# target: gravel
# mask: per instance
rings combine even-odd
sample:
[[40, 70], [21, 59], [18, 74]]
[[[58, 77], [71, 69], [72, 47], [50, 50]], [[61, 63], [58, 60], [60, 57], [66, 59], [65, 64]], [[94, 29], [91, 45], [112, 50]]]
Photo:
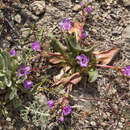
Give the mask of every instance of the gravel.
[[[40, 1], [36, 1], [28, 0], [29, 1], [17, 2], [13, 1], [9, 8], [6, 3], [2, 2], [2, 6], [0, 10], [0, 17], [1, 23], [0, 28], [0, 41], [1, 39], [0, 47], [4, 48], [8, 48], [14, 45], [16, 48], [23, 47], [25, 48], [29, 46], [33, 40], [33, 37], [29, 36], [34, 32], [30, 31], [23, 31], [31, 29], [33, 24], [36, 24], [34, 31], [36, 33], [42, 28], [44, 31], [43, 36], [47, 35], [48, 32], [52, 32], [58, 36], [61, 32], [60, 28], [57, 24], [65, 18], [69, 18], [71, 20], [80, 20], [81, 16], [80, 8], [80, 4], [79, 0], [73, 2], [73, 4], [71, 0]], [[128, 98], [128, 94], [130, 87], [130, 79], [129, 81], [119, 76], [117, 79], [117, 73], [113, 71], [109, 70], [99, 69], [99, 77], [96, 83], [92, 84], [87, 84], [87, 88], [83, 88], [83, 85], [76, 87], [75, 88], [72, 94], [76, 99], [75, 103], [84, 107], [84, 109], [78, 109], [77, 113], [87, 110], [88, 106], [88, 114], [91, 110], [91, 115], [86, 116], [86, 126], [87, 126], [93, 129], [104, 130], [125, 130], [125, 124], [128, 120], [128, 115], [124, 111], [128, 111], [128, 107], [129, 103]], [[86, 38], [86, 42], [94, 43], [95, 50], [104, 50], [116, 47], [122, 48], [120, 54], [115, 58], [113, 63], [110, 63], [113, 65], [122, 66], [122, 67], [130, 64], [130, 11], [128, 7], [130, 6], [130, 0], [123, 0], [120, 2], [117, 0], [90, 0], [89, 5], [93, 10], [86, 20], [84, 30], [91, 38]], [[82, 121], [82, 118], [76, 117], [75, 118], [74, 124], [72, 123], [73, 128], [77, 130], [85, 130], [84, 125], [79, 126], [79, 120]], [[19, 42], [19, 37], [25, 37], [23, 38], [29, 37], [29, 41], [24, 45]], [[124, 94], [126, 94], [126, 101], [124, 97], [120, 98]], [[41, 102], [42, 98], [45, 98], [40, 95], [41, 99], [38, 100]], [[50, 122], [49, 126], [53, 128], [51, 124], [54, 124]], [[4, 22], [7, 24], [3, 24]], [[2, 31], [3, 26], [4, 28]], [[1, 22], [3, 20], [5, 21]], [[87, 99], [93, 99], [91, 100]]]

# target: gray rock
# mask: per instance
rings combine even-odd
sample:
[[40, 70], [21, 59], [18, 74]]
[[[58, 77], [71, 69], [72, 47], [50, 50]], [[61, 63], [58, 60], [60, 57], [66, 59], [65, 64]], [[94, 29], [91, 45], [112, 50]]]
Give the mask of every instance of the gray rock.
[[14, 16], [14, 20], [18, 23], [21, 23], [21, 16], [18, 14]]
[[73, 7], [73, 11], [79, 11], [81, 8], [82, 7], [78, 4], [77, 4]]
[[45, 1], [37, 1], [33, 2], [33, 3], [29, 5], [29, 9], [35, 13], [37, 15], [39, 15], [45, 12], [45, 6], [46, 8], [45, 3]]
[[96, 126], [96, 122], [95, 121], [91, 121], [90, 123], [92, 126]]
[[26, 9], [22, 9], [21, 12], [21, 14], [27, 16], [25, 17], [30, 18], [36, 21], [40, 18], [39, 17], [33, 14], [32, 13], [32, 12], [25, 8]]
[[130, 0], [123, 0], [124, 5], [126, 6], [130, 6]]
[[22, 37], [28, 37], [31, 32], [32, 32], [30, 28], [22, 28], [21, 31]]
[[130, 40], [130, 25], [128, 25], [124, 30], [122, 34], [122, 38], [124, 38], [126, 40]]
[[117, 30], [114, 30], [110, 33], [114, 36], [116, 36], [120, 34], [120, 33], [122, 33]]

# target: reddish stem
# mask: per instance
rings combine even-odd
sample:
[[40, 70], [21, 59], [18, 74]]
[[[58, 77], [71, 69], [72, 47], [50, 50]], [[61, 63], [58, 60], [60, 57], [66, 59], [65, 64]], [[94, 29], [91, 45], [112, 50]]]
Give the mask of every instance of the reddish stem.
[[69, 94], [71, 85], [71, 84], [70, 82], [67, 86], [67, 94]]
[[10, 0], [8, 0], [7, 3], [8, 6], [10, 6]]
[[48, 53], [48, 55], [53, 56], [61, 56], [65, 58], [64, 56], [60, 54]]
[[123, 72], [122, 71], [122, 68], [118, 66], [112, 66], [106, 65], [96, 64], [97, 67], [105, 68], [112, 69], [119, 71]]

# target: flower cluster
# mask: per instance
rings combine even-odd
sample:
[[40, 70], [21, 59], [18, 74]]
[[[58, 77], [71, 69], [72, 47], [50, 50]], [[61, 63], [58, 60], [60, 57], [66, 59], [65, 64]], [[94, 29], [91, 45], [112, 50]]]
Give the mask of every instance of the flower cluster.
[[[30, 66], [27, 66], [23, 65], [19, 67], [18, 70], [18, 77], [21, 78], [19, 77], [24, 77], [24, 76], [29, 74], [30, 72], [30, 68], [31, 70]], [[33, 82], [29, 80], [25, 80], [24, 83], [24, 87], [28, 90], [32, 87], [33, 83]]]
[[[84, 8], [86, 9], [84, 10], [88, 13], [91, 13], [92, 11], [93, 10], [89, 7], [87, 7], [85, 6], [89, 3], [86, 1], [86, 4], [83, 0], [80, 5], [83, 9]], [[87, 8], [85, 8], [85, 7], [86, 7]]]
[[61, 21], [59, 24], [63, 30], [68, 30], [72, 27], [71, 22], [69, 19], [64, 19], [64, 21]]
[[93, 10], [89, 7], [85, 8], [85, 11], [89, 13], [93, 12], [91, 11]]
[[[72, 110], [72, 108], [68, 105], [64, 107], [63, 106], [62, 113], [63, 113], [61, 117], [58, 119], [62, 122], [64, 122], [64, 119], [63, 114], [66, 116], [70, 114]], [[54, 101], [50, 100], [47, 102], [48, 107], [49, 105], [50, 110], [53, 110], [54, 108], [54, 104], [55, 106]]]
[[[30, 70], [31, 68], [32, 67], [23, 65], [19, 67], [18, 70], [18, 75], [19, 79], [20, 77], [24, 77], [26, 75], [30, 74]], [[36, 42], [32, 43], [32, 49], [35, 51], [40, 51], [40, 43], [38, 41], [34, 41]], [[29, 80], [25, 80], [24, 83], [24, 85], [25, 89], [29, 90], [33, 85], [33, 82]], [[16, 53], [14, 49], [11, 49], [10, 52], [11, 57], [12, 56], [16, 56]]]

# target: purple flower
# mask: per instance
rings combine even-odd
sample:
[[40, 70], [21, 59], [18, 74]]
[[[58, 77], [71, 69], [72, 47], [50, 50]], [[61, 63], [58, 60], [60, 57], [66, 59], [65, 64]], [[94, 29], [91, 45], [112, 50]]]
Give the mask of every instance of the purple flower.
[[86, 55], [82, 54], [81, 55], [76, 57], [76, 58], [78, 61], [81, 67], [87, 67], [88, 65], [89, 60]]
[[64, 122], [64, 117], [61, 116], [59, 119], [61, 122]]
[[70, 29], [72, 25], [71, 26], [71, 21], [68, 19], [63, 19], [65, 20], [59, 23], [59, 24], [63, 30], [69, 30]]
[[80, 5], [82, 8], [84, 7], [84, 3], [82, 1]]
[[88, 7], [84, 9], [87, 11], [85, 12], [91, 13], [92, 11], [93, 10], [89, 7]]
[[82, 38], [85, 39], [86, 37], [86, 33], [82, 33]]
[[32, 43], [32, 49], [35, 51], [40, 51], [40, 43], [38, 41], [34, 41], [36, 42]]
[[32, 87], [33, 83], [33, 82], [29, 80], [25, 80], [24, 83], [24, 87], [28, 90]]
[[37, 60], [34, 58], [33, 57], [32, 62], [35, 62]]
[[30, 69], [30, 66], [25, 67], [25, 65], [23, 65], [19, 67], [18, 70], [18, 77], [22, 77], [26, 75], [24, 74], [29, 74], [30, 72], [29, 73]]
[[10, 52], [11, 57], [12, 56], [16, 56], [16, 53], [14, 49], [11, 49]]
[[72, 109], [70, 106], [65, 106], [63, 109], [64, 116], [65, 115], [69, 115], [71, 113]]
[[54, 102], [51, 100], [50, 99], [47, 103], [47, 104], [50, 108], [50, 110], [52, 110], [54, 105]]
[[130, 64], [128, 67], [127, 65], [124, 69], [124, 72], [123, 72], [125, 76], [130, 76]]

